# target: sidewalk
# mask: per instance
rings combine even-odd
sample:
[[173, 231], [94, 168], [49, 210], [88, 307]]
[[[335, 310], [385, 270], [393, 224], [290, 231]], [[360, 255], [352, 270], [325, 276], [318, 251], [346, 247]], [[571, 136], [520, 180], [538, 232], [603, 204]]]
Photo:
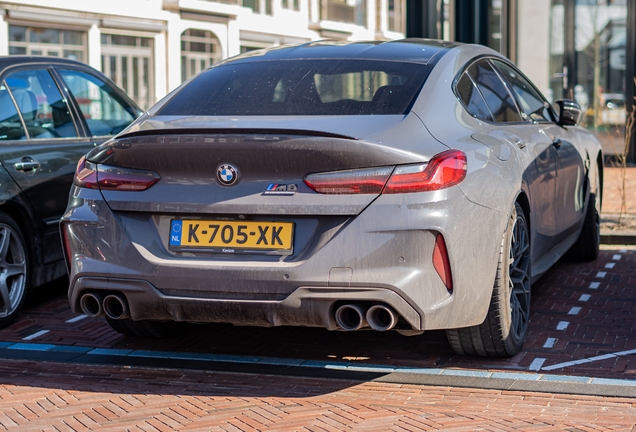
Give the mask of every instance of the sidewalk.
[[603, 199], [601, 217], [601, 242], [607, 244], [636, 244], [636, 167], [632, 167], [625, 168], [625, 197], [626, 211], [622, 214], [620, 213], [621, 209], [622, 196], [621, 191], [623, 188], [622, 174], [623, 168], [605, 167], [604, 172], [604, 180]]

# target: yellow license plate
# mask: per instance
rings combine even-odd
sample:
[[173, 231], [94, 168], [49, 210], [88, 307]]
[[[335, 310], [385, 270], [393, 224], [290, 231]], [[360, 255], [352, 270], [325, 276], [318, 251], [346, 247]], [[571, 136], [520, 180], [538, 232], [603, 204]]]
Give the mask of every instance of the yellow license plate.
[[268, 250], [283, 251], [292, 249], [294, 224], [290, 222], [250, 221], [193, 220], [172, 220], [169, 245], [173, 247], [182, 248], [205, 248], [232, 253], [237, 249], [241, 251], [248, 250]]

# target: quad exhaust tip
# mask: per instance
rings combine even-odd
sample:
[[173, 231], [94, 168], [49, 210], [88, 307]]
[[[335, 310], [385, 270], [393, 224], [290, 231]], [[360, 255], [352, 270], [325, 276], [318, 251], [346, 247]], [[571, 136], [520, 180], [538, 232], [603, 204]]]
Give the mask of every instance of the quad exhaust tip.
[[335, 318], [336, 322], [343, 330], [350, 331], [358, 330], [367, 325], [367, 322], [365, 314], [365, 310], [362, 306], [355, 304], [345, 304], [338, 308], [335, 313]]
[[115, 293], [107, 294], [99, 292], [91, 292], [83, 294], [80, 298], [80, 308], [85, 315], [92, 318], [106, 315], [108, 317], [112, 319], [123, 319], [130, 318], [130, 310], [125, 296], [119, 293]]
[[366, 320], [371, 328], [377, 331], [384, 331], [391, 330], [397, 324], [398, 316], [394, 309], [388, 306], [382, 305], [374, 305], [368, 309], [366, 316]]
[[96, 317], [104, 315], [104, 310], [102, 304], [104, 297], [104, 295], [100, 293], [86, 293], [81, 296], [80, 301], [80, 306], [82, 311], [86, 316], [91, 317]]
[[105, 315], [108, 317], [115, 320], [120, 319], [125, 319], [130, 318], [130, 313], [127, 301], [123, 295], [118, 293], [114, 293], [106, 296], [103, 301], [103, 307]]

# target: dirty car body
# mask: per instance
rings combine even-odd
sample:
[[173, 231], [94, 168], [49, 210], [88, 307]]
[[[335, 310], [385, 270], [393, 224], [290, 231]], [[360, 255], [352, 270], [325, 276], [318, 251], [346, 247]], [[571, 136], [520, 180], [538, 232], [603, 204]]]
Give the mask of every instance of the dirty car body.
[[594, 258], [603, 159], [598, 141], [576, 124], [577, 104], [564, 100], [559, 114], [543, 99], [533, 102], [540, 95], [505, 58], [485, 47], [427, 40], [407, 40], [391, 42], [347, 43], [317, 42], [250, 53], [218, 64], [177, 88], [120, 135], [90, 152], [78, 167], [62, 229], [70, 276], [69, 300], [73, 310], [93, 316], [106, 315], [111, 326], [126, 335], [159, 335], [174, 330], [180, 322], [221, 322], [261, 326], [294, 325], [350, 330], [368, 328], [414, 334], [431, 329], [447, 329], [452, 347], [461, 354], [511, 355], [519, 350], [528, 328], [530, 284], [571, 248], [582, 245], [583, 259]]

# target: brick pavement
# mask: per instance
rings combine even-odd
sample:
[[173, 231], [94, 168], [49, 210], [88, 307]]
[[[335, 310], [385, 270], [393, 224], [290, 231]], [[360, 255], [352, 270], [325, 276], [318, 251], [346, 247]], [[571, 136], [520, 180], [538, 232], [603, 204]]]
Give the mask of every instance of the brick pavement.
[[86, 430], [115, 431], [254, 431], [258, 430], [297, 431], [383, 430], [402, 431], [436, 430], [455, 431], [479, 430], [500, 431], [532, 430], [537, 431], [567, 430], [574, 431], [634, 431], [636, 422], [636, 399], [615, 398], [472, 389], [302, 378], [104, 366], [68, 365], [0, 360], [0, 429], [26, 431], [82, 431]]

